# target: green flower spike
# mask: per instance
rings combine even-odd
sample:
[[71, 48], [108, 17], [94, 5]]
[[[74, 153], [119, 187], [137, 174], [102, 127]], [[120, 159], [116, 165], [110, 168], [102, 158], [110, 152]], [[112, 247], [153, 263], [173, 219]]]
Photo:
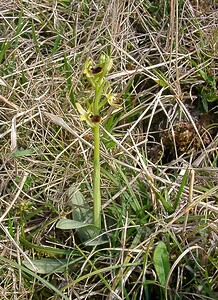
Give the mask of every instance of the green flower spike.
[[[78, 110], [81, 116], [80, 119], [82, 121], [86, 121], [88, 125], [92, 128], [94, 139], [94, 163], [93, 186], [93, 223], [97, 228], [101, 228], [101, 196], [100, 181], [101, 177], [100, 170], [100, 124], [102, 119], [100, 115], [100, 109], [108, 102], [113, 106], [119, 108], [120, 106], [116, 97], [118, 94], [113, 94], [109, 87], [109, 83], [105, 77], [112, 67], [113, 61], [109, 56], [102, 54], [99, 59], [98, 63], [94, 65], [94, 61], [90, 58], [86, 60], [83, 72], [87, 80], [91, 83], [94, 94], [93, 100], [87, 111], [78, 103], [76, 103], [77, 110]], [[108, 89], [111, 92], [107, 93]], [[103, 96], [106, 95], [105, 99]]]

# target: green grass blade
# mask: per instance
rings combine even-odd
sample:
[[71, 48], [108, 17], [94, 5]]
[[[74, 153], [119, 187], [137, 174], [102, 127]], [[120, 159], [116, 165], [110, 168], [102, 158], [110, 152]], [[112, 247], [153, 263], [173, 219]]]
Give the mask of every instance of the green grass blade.
[[185, 184], [188, 176], [189, 171], [188, 167], [182, 179], [178, 192], [175, 199], [174, 205], [173, 207], [175, 211], [177, 207], [178, 206], [181, 195], [184, 189]]
[[53, 55], [57, 52], [59, 45], [61, 41], [61, 39], [62, 31], [61, 34], [60, 34], [56, 37], [54, 45], [52, 51], [51, 50], [51, 55]]
[[140, 212], [141, 210], [141, 206], [134, 192], [132, 187], [129, 183], [129, 179], [128, 179], [123, 171], [122, 171], [120, 166], [118, 165], [117, 164], [117, 168], [128, 189], [131, 199], [130, 204], [135, 212]]
[[[162, 203], [164, 207], [169, 213], [173, 213], [174, 212], [174, 208], [172, 206], [169, 201], [166, 201], [169, 199], [165, 199], [165, 197], [160, 194], [162, 193], [156, 192], [157, 197], [161, 203]], [[167, 192], [166, 190], [165, 196], [167, 196]]]
[[32, 19], [32, 35], [33, 41], [35, 45], [36, 53], [39, 54], [40, 50], [40, 48], [38, 42], [37, 34], [36, 33], [34, 21]]

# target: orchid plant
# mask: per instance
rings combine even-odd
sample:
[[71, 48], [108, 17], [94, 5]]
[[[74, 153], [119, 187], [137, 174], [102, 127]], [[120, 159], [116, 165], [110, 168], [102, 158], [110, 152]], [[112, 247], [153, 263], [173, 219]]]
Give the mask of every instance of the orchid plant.
[[109, 105], [120, 109], [120, 105], [118, 99], [118, 94], [113, 93], [109, 83], [106, 77], [108, 73], [111, 69], [113, 63], [111, 58], [102, 53], [97, 64], [90, 58], [86, 60], [84, 69], [83, 73], [90, 84], [92, 89], [94, 92], [94, 96], [92, 102], [88, 106], [86, 111], [79, 102], [75, 104], [81, 116], [80, 119], [82, 121], [87, 121], [88, 126], [92, 128], [94, 137], [94, 164], [93, 187], [93, 196], [94, 200], [93, 205], [93, 223], [96, 227], [101, 228], [101, 204], [100, 181], [100, 125], [102, 120], [101, 111], [102, 107], [109, 103]]

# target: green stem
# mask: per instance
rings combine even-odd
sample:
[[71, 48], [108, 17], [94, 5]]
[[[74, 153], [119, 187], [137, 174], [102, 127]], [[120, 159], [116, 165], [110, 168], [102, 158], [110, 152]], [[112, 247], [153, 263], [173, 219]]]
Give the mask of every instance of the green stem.
[[[94, 192], [93, 190], [94, 195], [93, 214], [93, 222], [96, 227], [101, 228], [101, 204], [100, 183], [100, 126], [98, 123], [93, 127], [94, 141], [94, 171], [93, 186]], [[95, 96], [93, 111], [94, 115], [98, 115], [99, 113], [99, 103], [101, 98], [102, 92], [102, 86], [96, 85]]]
[[100, 184], [100, 128], [99, 124], [96, 124], [93, 129], [94, 139], [94, 178], [93, 182], [94, 188], [94, 193], [93, 222], [96, 227], [101, 228], [101, 203]]
[[100, 84], [96, 84], [95, 91], [95, 95], [94, 104], [93, 111], [94, 115], [98, 115], [99, 113], [99, 104], [101, 99], [103, 87], [103, 84], [99, 85]]

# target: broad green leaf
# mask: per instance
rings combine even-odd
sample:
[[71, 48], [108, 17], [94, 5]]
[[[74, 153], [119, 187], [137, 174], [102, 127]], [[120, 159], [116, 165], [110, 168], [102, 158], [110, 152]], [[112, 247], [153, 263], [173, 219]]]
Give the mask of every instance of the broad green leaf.
[[[60, 259], [42, 258], [44, 259], [35, 260], [31, 260], [33, 264], [36, 268], [37, 270], [36, 272], [40, 274], [48, 274], [54, 272], [58, 273], [62, 273], [66, 271], [67, 267], [67, 262], [69, 262], [65, 259]], [[29, 269], [33, 271], [35, 271], [32, 265], [27, 261], [23, 261], [23, 265]]]
[[108, 239], [106, 235], [101, 236], [101, 230], [92, 224], [93, 215], [92, 211], [90, 207], [85, 200], [81, 192], [72, 185], [69, 189], [68, 193], [69, 199], [71, 203], [73, 211], [72, 212], [72, 220], [68, 219], [63, 219], [58, 222], [56, 226], [57, 228], [65, 230], [70, 229], [76, 229], [76, 232], [81, 242], [88, 246], [92, 246], [107, 243]]
[[36, 152], [36, 149], [30, 148], [32, 149], [17, 150], [13, 151], [10, 155], [12, 157], [20, 157], [27, 156], [31, 155]]
[[67, 296], [62, 293], [58, 288], [54, 286], [45, 279], [35, 273], [35, 269], [34, 272], [33, 272], [27, 268], [17, 263], [12, 260], [10, 260], [4, 257], [0, 256], [0, 261], [4, 261], [5, 262], [9, 265], [14, 267], [18, 270], [22, 271], [30, 275], [34, 278], [41, 282], [44, 286], [48, 287], [50, 290], [54, 291], [57, 295], [61, 296], [61, 299], [70, 300]]
[[73, 229], [77, 229], [85, 227], [94, 227], [94, 225], [86, 223], [83, 223], [75, 220], [67, 219], [61, 219], [61, 221], [60, 219], [56, 225], [57, 228], [62, 229], [68, 230]]
[[77, 229], [77, 233], [81, 242], [85, 243], [88, 246], [92, 246], [107, 243], [108, 239], [104, 236], [100, 236], [101, 232], [99, 228], [96, 227], [92, 224], [86, 223], [82, 223], [74, 220], [66, 219], [62, 219], [57, 223], [56, 227], [60, 229], [67, 230], [73, 229]]
[[79, 222], [84, 223], [91, 223], [92, 221], [92, 211], [91, 209], [85, 200], [82, 194], [79, 190], [76, 190], [74, 185], [72, 185], [69, 189], [68, 193], [69, 199], [71, 203], [73, 210], [72, 215], [72, 219]]
[[81, 241], [87, 246], [94, 246], [103, 244], [108, 243], [108, 237], [105, 235], [107, 234], [101, 235], [101, 230], [98, 228], [93, 226], [93, 227], [82, 228], [78, 230], [78, 234]]
[[170, 266], [169, 261], [169, 255], [165, 244], [161, 241], [160, 241], [155, 248], [153, 257], [154, 265], [158, 277], [159, 283], [163, 286], [165, 286], [166, 281], [168, 273], [169, 273]]

